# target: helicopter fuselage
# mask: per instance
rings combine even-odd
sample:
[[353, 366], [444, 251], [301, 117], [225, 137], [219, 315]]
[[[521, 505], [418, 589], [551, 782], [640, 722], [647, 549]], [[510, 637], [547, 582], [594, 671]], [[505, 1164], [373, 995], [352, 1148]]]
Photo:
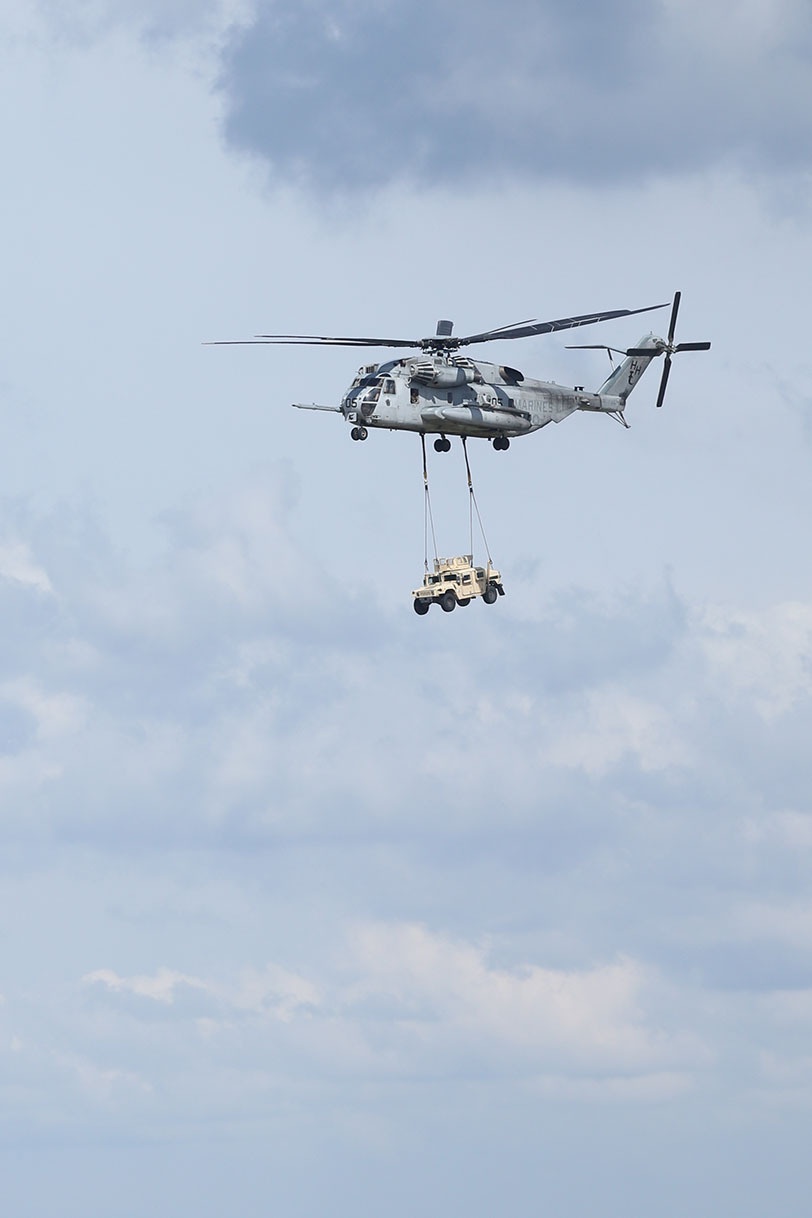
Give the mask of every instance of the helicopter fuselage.
[[378, 428], [436, 434], [509, 439], [534, 432], [552, 422], [559, 422], [579, 409], [622, 416], [626, 397], [585, 391], [583, 387], [569, 387], [526, 377], [514, 368], [453, 356], [433, 354], [362, 366], [340, 403], [340, 413], [357, 428]]

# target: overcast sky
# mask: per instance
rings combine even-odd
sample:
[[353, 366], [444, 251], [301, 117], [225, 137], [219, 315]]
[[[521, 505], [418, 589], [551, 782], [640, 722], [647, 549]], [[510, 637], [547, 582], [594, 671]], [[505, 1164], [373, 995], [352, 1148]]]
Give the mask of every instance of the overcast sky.
[[[683, 1218], [808, 1214], [808, 1133], [812, 1095], [812, 633], [810, 353], [812, 15], [805, 0], [457, 3], [138, 0], [0, 1], [4, 241], [0, 365], [0, 1171], [9, 1214], [84, 1218], [434, 1215]], [[424, 334], [448, 316], [461, 334], [535, 317], [656, 304], [683, 291], [680, 340], [713, 340], [712, 351], [676, 360], [662, 411], [651, 372], [629, 400], [630, 429], [584, 414], [497, 451], [472, 441], [470, 453], [487, 540], [508, 592], [495, 606], [417, 618], [409, 601], [423, 570], [423, 498], [418, 440], [388, 432], [353, 445], [338, 417], [290, 410], [293, 400], [336, 403], [357, 368], [353, 351], [203, 346], [204, 340], [274, 332]], [[566, 334], [483, 348], [534, 376], [597, 387], [609, 372], [605, 352], [568, 352]], [[468, 548], [467, 488], [458, 447], [430, 461], [440, 551]], [[611, 322], [577, 340], [632, 345], [652, 322]]]

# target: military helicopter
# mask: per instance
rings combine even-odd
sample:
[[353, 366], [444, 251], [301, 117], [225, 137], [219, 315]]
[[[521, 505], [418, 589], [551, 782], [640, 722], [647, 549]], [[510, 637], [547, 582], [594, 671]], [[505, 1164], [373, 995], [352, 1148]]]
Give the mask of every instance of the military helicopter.
[[495, 450], [508, 450], [511, 439], [534, 432], [552, 422], [559, 422], [577, 410], [604, 413], [628, 428], [624, 415], [626, 400], [653, 359], [665, 357], [656, 406], [663, 404], [673, 356], [679, 352], [710, 350], [710, 342], [674, 342], [681, 292], [674, 295], [667, 339], [646, 333], [635, 346], [624, 350], [602, 345], [587, 344], [567, 349], [601, 349], [624, 357], [596, 392], [532, 379], [512, 367], [473, 360], [459, 352], [462, 348], [491, 341], [522, 338], [566, 330], [664, 308], [666, 304], [639, 309], [603, 311], [542, 322], [531, 320], [462, 337], [454, 337], [452, 321], [438, 321], [435, 335], [420, 340], [299, 335], [258, 335], [253, 339], [212, 345], [274, 344], [413, 349], [416, 354], [361, 366], [338, 406], [295, 403], [296, 408], [340, 413], [351, 425], [351, 439], [365, 442], [372, 428], [435, 434], [434, 447], [439, 452], [451, 450], [449, 435], [490, 439]]

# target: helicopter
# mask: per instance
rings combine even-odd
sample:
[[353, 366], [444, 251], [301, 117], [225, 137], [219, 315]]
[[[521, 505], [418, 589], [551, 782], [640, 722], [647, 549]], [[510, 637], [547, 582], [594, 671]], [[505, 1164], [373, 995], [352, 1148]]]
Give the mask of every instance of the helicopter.
[[[633, 347], [621, 349], [599, 344], [572, 345], [566, 349], [607, 350], [613, 370], [596, 392], [528, 378], [518, 369], [471, 359], [460, 350], [475, 344], [553, 333], [668, 307], [667, 303], [643, 308], [603, 311], [542, 322], [530, 320], [465, 336], [454, 336], [452, 321], [439, 320], [434, 336], [417, 340], [296, 335], [258, 335], [249, 340], [223, 341], [210, 345], [241, 345], [274, 344], [409, 349], [416, 353], [361, 366], [338, 406], [294, 403], [295, 408], [340, 413], [351, 427], [350, 435], [353, 441], [365, 441], [373, 429], [416, 432], [423, 437], [433, 434], [435, 451], [450, 451], [450, 436], [485, 438], [499, 451], [508, 450], [511, 440], [536, 431], [552, 422], [558, 423], [577, 410], [604, 414], [628, 427], [624, 414], [627, 398], [651, 362], [664, 355], [664, 365], [655, 406], [662, 407], [674, 355], [680, 352], [710, 350], [710, 342], [673, 342], [682, 293], [675, 292], [666, 339], [649, 332]], [[622, 355], [624, 361], [615, 367], [612, 354]]]

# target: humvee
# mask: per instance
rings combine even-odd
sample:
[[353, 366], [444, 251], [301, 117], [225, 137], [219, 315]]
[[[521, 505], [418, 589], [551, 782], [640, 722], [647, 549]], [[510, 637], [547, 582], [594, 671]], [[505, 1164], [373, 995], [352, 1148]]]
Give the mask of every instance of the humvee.
[[446, 612], [451, 612], [457, 604], [465, 606], [475, 597], [481, 596], [486, 604], [493, 604], [498, 596], [505, 595], [500, 573], [488, 562], [487, 566], [473, 567], [472, 554], [442, 559], [434, 558], [434, 572], [426, 572], [422, 585], [413, 591], [413, 604], [415, 612], [421, 615], [426, 614], [432, 604], [438, 604]]

